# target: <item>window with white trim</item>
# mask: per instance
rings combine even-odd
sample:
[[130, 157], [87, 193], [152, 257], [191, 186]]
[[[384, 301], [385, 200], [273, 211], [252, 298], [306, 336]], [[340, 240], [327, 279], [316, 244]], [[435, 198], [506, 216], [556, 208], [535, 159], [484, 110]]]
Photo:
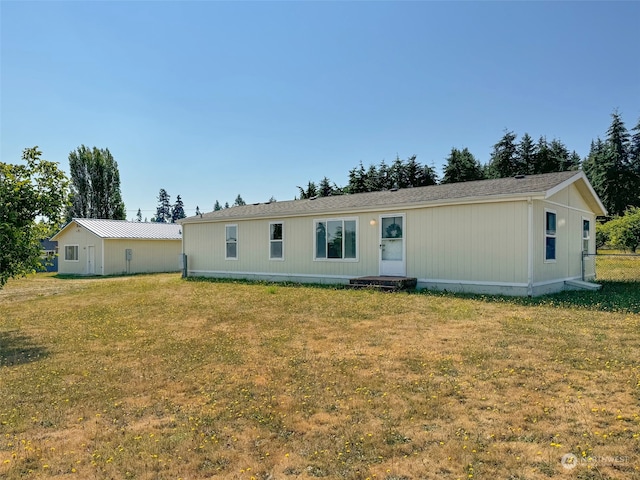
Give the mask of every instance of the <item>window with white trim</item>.
[[590, 229], [590, 220], [586, 219], [583, 218], [582, 223], [582, 251], [586, 253], [590, 252], [589, 251]]
[[225, 228], [226, 237], [225, 248], [225, 259], [234, 259], [234, 260], [238, 258], [238, 242], [237, 238], [238, 226], [234, 224], [235, 225], [226, 225]]
[[284, 251], [283, 234], [283, 222], [272, 222], [269, 226], [270, 235], [269, 240], [269, 258], [272, 260], [283, 260]]
[[79, 246], [77, 245], [65, 245], [64, 250], [64, 260], [67, 261], [79, 261]]
[[316, 220], [314, 223], [314, 258], [317, 260], [357, 260], [357, 219], [329, 219], [327, 220]]
[[555, 211], [545, 210], [545, 261], [556, 261], [556, 247], [557, 221], [557, 215]]

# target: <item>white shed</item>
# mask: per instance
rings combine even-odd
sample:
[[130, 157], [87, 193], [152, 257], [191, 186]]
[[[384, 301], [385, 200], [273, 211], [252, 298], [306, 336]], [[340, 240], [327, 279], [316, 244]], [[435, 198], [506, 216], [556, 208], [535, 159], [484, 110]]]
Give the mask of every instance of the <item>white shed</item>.
[[172, 272], [180, 270], [182, 227], [176, 224], [152, 223], [94, 219], [74, 218], [51, 239], [58, 242], [59, 252], [58, 273], [63, 274], [90, 275], [105, 275], [162, 272]]
[[583, 250], [595, 253], [595, 217], [607, 214], [605, 209], [582, 171], [554, 173], [376, 192], [239, 206], [183, 219], [183, 252], [187, 257], [187, 276], [196, 276], [326, 283], [348, 283], [353, 277], [374, 276], [416, 277], [419, 288], [517, 295], [536, 295], [570, 288], [583, 278], [595, 279], [594, 262], [583, 264]]

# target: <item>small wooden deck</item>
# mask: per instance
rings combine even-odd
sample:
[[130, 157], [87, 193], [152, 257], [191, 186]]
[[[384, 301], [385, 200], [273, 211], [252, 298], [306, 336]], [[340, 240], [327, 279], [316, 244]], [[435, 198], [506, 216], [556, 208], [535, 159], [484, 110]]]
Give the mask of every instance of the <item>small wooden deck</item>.
[[411, 277], [387, 276], [367, 276], [365, 277], [352, 278], [349, 282], [349, 288], [367, 288], [385, 291], [415, 290], [417, 283], [417, 278]]

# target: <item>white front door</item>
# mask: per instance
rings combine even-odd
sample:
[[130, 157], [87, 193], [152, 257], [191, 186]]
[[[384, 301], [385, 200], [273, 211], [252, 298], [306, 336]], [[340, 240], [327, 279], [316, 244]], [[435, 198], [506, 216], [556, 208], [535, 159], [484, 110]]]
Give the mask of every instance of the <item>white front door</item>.
[[381, 215], [380, 220], [380, 276], [406, 276], [405, 235], [405, 216], [401, 214], [393, 215]]
[[92, 275], [96, 274], [95, 273], [95, 247], [93, 246], [87, 246], [87, 274]]

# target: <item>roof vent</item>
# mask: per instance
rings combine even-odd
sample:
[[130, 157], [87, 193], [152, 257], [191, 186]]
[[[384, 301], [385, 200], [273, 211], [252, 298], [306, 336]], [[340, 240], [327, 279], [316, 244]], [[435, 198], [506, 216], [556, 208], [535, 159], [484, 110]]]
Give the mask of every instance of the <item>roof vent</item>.
[[513, 177], [516, 179], [524, 179], [525, 177], [525, 175], [523, 174], [517, 174]]
[[318, 198], [318, 195], [317, 195], [310, 197], [309, 200], [314, 200]]
[[398, 187], [394, 187], [389, 190], [393, 192], [398, 191]]

